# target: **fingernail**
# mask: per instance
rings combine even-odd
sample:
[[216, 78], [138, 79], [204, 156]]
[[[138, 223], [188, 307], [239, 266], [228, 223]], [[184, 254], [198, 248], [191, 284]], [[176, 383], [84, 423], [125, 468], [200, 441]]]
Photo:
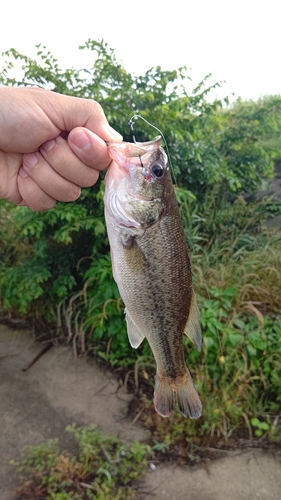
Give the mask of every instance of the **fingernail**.
[[109, 132], [112, 137], [113, 135], [113, 139], [117, 141], [118, 141], [118, 142], [123, 140], [123, 136], [114, 129], [109, 125], [107, 125], [108, 132]]
[[29, 175], [28, 174], [24, 169], [24, 168], [21, 167], [19, 171], [19, 173], [20, 177], [24, 179], [25, 178]]
[[78, 148], [82, 150], [86, 150], [89, 149], [90, 145], [90, 140], [87, 134], [81, 130], [77, 130], [77, 131], [72, 132], [71, 139], [72, 143]]
[[38, 159], [36, 155], [32, 153], [33, 154], [26, 154], [25, 153], [23, 161], [25, 167], [26, 165], [29, 168], [33, 168], [36, 164], [38, 161]]
[[42, 150], [43, 148], [45, 152], [49, 152], [54, 147], [56, 143], [55, 139], [51, 139], [53, 140], [46, 141], [43, 145], [42, 143]]

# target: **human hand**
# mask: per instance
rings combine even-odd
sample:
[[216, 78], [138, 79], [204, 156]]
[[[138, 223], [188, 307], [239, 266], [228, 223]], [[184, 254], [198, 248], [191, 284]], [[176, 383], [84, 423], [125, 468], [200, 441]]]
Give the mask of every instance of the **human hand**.
[[29, 88], [25, 87], [17, 88], [0, 87], [0, 197], [19, 205], [27, 205], [36, 210], [46, 210], [52, 208], [57, 201], [74, 201], [79, 197], [82, 187], [92, 186], [97, 180], [100, 171], [108, 167], [111, 161], [107, 151], [106, 141], [115, 141], [122, 140], [121, 136], [109, 126], [101, 107], [96, 101], [72, 97], [37, 88]]

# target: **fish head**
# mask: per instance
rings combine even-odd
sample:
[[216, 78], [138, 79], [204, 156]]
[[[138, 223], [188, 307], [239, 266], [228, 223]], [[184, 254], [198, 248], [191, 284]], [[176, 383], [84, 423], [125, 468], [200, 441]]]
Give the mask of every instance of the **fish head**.
[[108, 171], [106, 177], [106, 183], [109, 188], [115, 192], [114, 196], [117, 197], [118, 205], [122, 207], [122, 212], [126, 213], [129, 221], [128, 226], [132, 226], [132, 221], [134, 221], [133, 227], [149, 225], [156, 221], [160, 216], [163, 209], [163, 200], [167, 178], [170, 178], [168, 162], [166, 154], [161, 146], [161, 137], [159, 136], [152, 141], [141, 143], [108, 143], [108, 150], [113, 162]]
[[153, 199], [163, 191], [162, 185], [165, 172], [168, 168], [167, 163], [167, 157], [161, 145], [161, 137], [159, 136], [152, 141], [141, 143], [127, 143], [129, 142], [108, 143], [108, 149], [110, 157], [114, 160], [116, 164], [114, 169], [110, 169], [108, 177], [111, 177], [114, 181], [116, 190], [122, 178], [126, 180], [125, 184], [128, 192], [133, 196], [139, 196], [148, 199]]

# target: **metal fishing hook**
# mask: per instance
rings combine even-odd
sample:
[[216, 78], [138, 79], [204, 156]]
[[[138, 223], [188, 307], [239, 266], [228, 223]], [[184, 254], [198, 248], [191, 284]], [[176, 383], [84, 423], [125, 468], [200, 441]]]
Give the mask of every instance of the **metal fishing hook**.
[[[133, 139], [133, 141], [136, 145], [136, 138], [134, 132], [134, 125], [133, 118], [135, 117], [133, 117], [129, 120], [128, 124], [130, 128], [132, 137]], [[145, 171], [144, 166], [142, 160], [140, 155], [139, 154], [139, 158], [141, 166]]]
[[135, 117], [133, 117], [129, 120], [128, 124], [130, 128], [132, 137], [133, 138], [133, 142], [136, 143], [136, 138], [134, 134], [134, 125], [133, 118]]
[[[134, 143], [136, 142], [135, 136], [134, 133], [134, 120], [139, 118], [141, 119], [148, 125], [155, 129], [161, 136], [164, 142], [166, 149], [169, 163], [171, 170], [172, 175], [174, 179], [175, 184], [177, 184], [175, 175], [172, 164], [168, 146], [165, 138], [163, 132], [162, 134], [161, 130], [152, 124], [140, 115], [136, 114], [134, 115], [133, 115], [129, 121], [129, 124], [131, 131]], [[141, 164], [143, 166], [142, 161]]]

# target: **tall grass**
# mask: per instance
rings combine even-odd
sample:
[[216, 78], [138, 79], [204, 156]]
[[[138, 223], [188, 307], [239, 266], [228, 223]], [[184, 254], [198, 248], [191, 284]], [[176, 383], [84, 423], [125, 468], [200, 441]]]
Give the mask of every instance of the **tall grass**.
[[[186, 361], [194, 378], [204, 406], [202, 418], [197, 421], [186, 420], [177, 413], [167, 420], [160, 418], [153, 409], [152, 398], [155, 370], [155, 364], [148, 344], [145, 340], [139, 349], [135, 350], [130, 347], [127, 336], [123, 305], [111, 272], [111, 262], [108, 252], [96, 253], [88, 259], [90, 265], [83, 272], [84, 286], [69, 298], [69, 294], [56, 305], [53, 301], [49, 307], [57, 308], [57, 335], [66, 335], [67, 340], [73, 344], [74, 352], [90, 352], [124, 373], [124, 385], [130, 384], [139, 395], [135, 418], [141, 418], [152, 430], [157, 442], [185, 443], [210, 443], [219, 439], [227, 442], [242, 429], [250, 440], [254, 436], [276, 438], [278, 434], [279, 417], [281, 410], [281, 230], [268, 229], [267, 222], [273, 215], [281, 213], [281, 205], [270, 200], [247, 204], [241, 196], [233, 204], [220, 201], [215, 190], [206, 197], [204, 204], [198, 206], [187, 191], [181, 189], [177, 191], [193, 264], [194, 283], [200, 306], [203, 337], [203, 348], [200, 354], [185, 337]], [[7, 264], [0, 266], [0, 282], [2, 307], [5, 311], [5, 303], [12, 304], [15, 311], [22, 305], [22, 294], [15, 295], [15, 290], [19, 289], [21, 281], [14, 288], [9, 277], [13, 273], [12, 260], [20, 263], [22, 256], [26, 257], [26, 249], [31, 248], [29, 239], [25, 242], [10, 235], [10, 210], [3, 212], [5, 242], [0, 249]], [[43, 298], [42, 294], [39, 301], [29, 302], [38, 316], [44, 316]], [[27, 272], [21, 265], [20, 270], [26, 277], [26, 284], [30, 283], [33, 270], [27, 262]], [[41, 280], [44, 268], [40, 268], [37, 275]], [[77, 274], [83, 262], [77, 262]], [[30, 301], [33, 292], [29, 285]], [[38, 288], [40, 283], [33, 279]]]
[[279, 212], [281, 207], [270, 200], [259, 203], [247, 204], [241, 197], [234, 205], [226, 204], [214, 210], [215, 204], [206, 202], [204, 209], [196, 207], [191, 212], [190, 205], [182, 206], [188, 239], [192, 251], [194, 282], [200, 305], [203, 336], [203, 353], [198, 353], [185, 338], [186, 360], [194, 378], [203, 403], [203, 416], [197, 421], [186, 421], [178, 412], [165, 421], [155, 414], [150, 400], [145, 395], [139, 408], [139, 415], [149, 428], [153, 429], [153, 438], [160, 442], [187, 449], [192, 443], [208, 446], [219, 443], [229, 444], [240, 435], [250, 440], [254, 437], [276, 439], [281, 439], [279, 419], [281, 412], [281, 233], [278, 229], [268, 231], [266, 222], [274, 213]]
[[241, 197], [233, 204], [226, 203], [216, 208], [214, 203], [208, 198], [204, 207], [190, 204], [189, 194], [181, 190], [181, 208], [193, 262], [194, 283], [200, 305], [203, 336], [203, 348], [200, 354], [185, 337], [186, 361], [194, 378], [204, 406], [202, 418], [197, 421], [185, 420], [178, 412], [166, 420], [158, 416], [153, 409], [152, 397], [154, 381], [155, 365], [148, 343], [144, 342], [138, 350], [131, 349], [127, 337], [123, 311], [123, 305], [112, 277], [110, 258], [105, 256], [101, 261], [94, 260], [87, 272], [87, 280], [81, 293], [77, 295], [61, 309], [60, 319], [79, 313], [79, 321], [74, 322], [70, 333], [78, 346], [81, 339], [84, 349], [90, 349], [113, 366], [126, 368], [124, 384], [131, 380], [137, 393], [146, 392], [139, 400], [135, 417], [141, 418], [150, 429], [156, 442], [184, 443], [187, 447], [192, 437], [192, 443], [210, 444], [220, 439], [229, 444], [232, 436], [244, 429], [249, 440], [256, 434], [276, 439], [278, 434], [278, 416], [281, 412], [281, 231], [267, 229], [266, 221], [281, 208], [270, 200], [259, 203], [246, 204]]

